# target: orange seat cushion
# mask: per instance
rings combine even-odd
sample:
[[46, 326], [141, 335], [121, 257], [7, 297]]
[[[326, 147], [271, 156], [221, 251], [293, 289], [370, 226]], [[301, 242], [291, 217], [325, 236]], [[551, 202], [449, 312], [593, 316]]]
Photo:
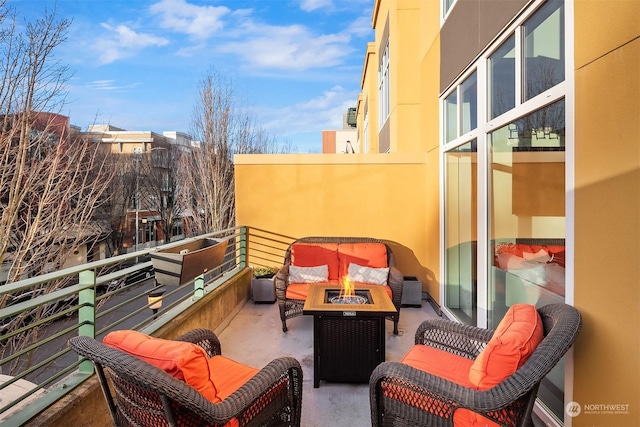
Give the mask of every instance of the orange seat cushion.
[[387, 262], [387, 253], [386, 246], [382, 243], [342, 243], [338, 245], [338, 253], [340, 277], [347, 277], [349, 264], [353, 263], [360, 266], [378, 268], [384, 268], [388, 267]]
[[309, 291], [309, 287], [313, 284], [307, 283], [292, 283], [287, 286], [286, 291], [286, 299], [302, 300], [306, 300]]
[[334, 243], [294, 243], [291, 247], [291, 264], [300, 267], [312, 267], [324, 265], [328, 265], [329, 280], [337, 280], [339, 276], [338, 245]]
[[[442, 350], [419, 344], [413, 346], [402, 358], [401, 362], [415, 368], [468, 388], [474, 388], [469, 379], [469, 370], [474, 361]], [[462, 408], [454, 411], [454, 426], [459, 427], [478, 427], [482, 426], [499, 427], [495, 423], [467, 409]], [[439, 416], [446, 416], [444, 408], [427, 396], [417, 393], [413, 396], [409, 397], [412, 393], [403, 393], [413, 405], [434, 413], [440, 411]], [[475, 424], [481, 418], [485, 420], [483, 424]]]
[[[321, 284], [328, 284], [326, 283], [292, 283], [287, 286], [286, 291], [286, 299], [302, 300], [306, 300], [309, 290], [310, 286], [313, 286]], [[385, 290], [391, 299], [393, 298], [392, 291], [391, 287], [387, 285], [376, 285], [354, 282], [353, 285], [357, 288], [364, 288], [382, 286], [386, 289]], [[343, 285], [338, 282], [339, 281], [334, 280], [327, 283], [332, 284], [339, 288]]]
[[174, 377], [185, 382], [198, 391], [206, 398], [211, 401], [216, 401], [217, 389], [211, 378], [208, 356], [204, 349], [195, 344], [179, 341], [167, 340], [149, 336], [140, 332], [131, 330], [119, 330], [111, 332], [103, 338], [103, 343], [108, 346], [130, 354], [146, 362], [163, 370]]
[[209, 371], [211, 372], [212, 378], [218, 392], [215, 401], [219, 402], [227, 398], [259, 372], [259, 369], [254, 368], [235, 361], [220, 355], [217, 355], [209, 359]]
[[469, 359], [441, 350], [429, 346], [416, 344], [402, 357], [401, 362], [420, 370], [427, 372], [465, 387], [473, 387], [469, 380], [469, 370], [474, 361]]
[[485, 348], [478, 356], [470, 369], [469, 376], [470, 382], [474, 384], [478, 390], [486, 390], [496, 385], [514, 373], [524, 364], [543, 338], [543, 324], [535, 306], [528, 304], [514, 304], [507, 312], [499, 324]]

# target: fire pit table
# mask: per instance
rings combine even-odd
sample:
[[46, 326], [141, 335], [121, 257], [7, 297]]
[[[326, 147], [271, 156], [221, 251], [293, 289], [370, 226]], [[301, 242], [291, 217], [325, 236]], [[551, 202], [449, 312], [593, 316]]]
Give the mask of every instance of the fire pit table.
[[398, 312], [382, 285], [355, 289], [357, 303], [350, 299], [340, 300], [340, 285], [311, 285], [303, 309], [304, 315], [313, 315], [314, 333], [314, 388], [318, 388], [320, 381], [351, 383], [367, 383], [374, 368], [385, 359], [385, 317]]

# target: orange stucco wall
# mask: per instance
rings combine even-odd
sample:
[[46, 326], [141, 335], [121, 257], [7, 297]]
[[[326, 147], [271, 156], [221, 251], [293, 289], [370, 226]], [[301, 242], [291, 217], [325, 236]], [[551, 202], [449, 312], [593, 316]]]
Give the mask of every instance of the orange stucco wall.
[[[584, 316], [584, 327], [575, 345], [574, 400], [581, 405], [582, 412], [572, 420], [574, 426], [640, 426], [640, 308], [640, 2], [619, 0], [614, 2], [575, 1], [575, 277], [575, 305]], [[622, 413], [609, 413], [597, 405], [621, 405]]]
[[432, 281], [438, 260], [427, 259], [427, 250], [437, 243], [438, 235], [427, 231], [425, 218], [427, 194], [431, 191], [426, 188], [426, 176], [429, 163], [424, 155], [406, 154], [345, 154], [293, 155], [236, 155], [234, 159], [236, 167], [236, 216], [238, 224], [266, 230], [293, 238], [308, 236], [362, 236], [379, 238], [388, 241], [394, 251], [398, 266], [404, 275], [418, 276], [423, 281], [425, 290], [437, 293], [437, 285]]

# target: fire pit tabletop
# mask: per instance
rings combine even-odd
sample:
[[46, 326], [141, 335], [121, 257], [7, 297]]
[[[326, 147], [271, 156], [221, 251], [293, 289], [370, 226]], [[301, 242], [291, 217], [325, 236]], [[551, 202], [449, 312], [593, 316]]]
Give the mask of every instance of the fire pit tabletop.
[[365, 304], [332, 304], [327, 297], [329, 291], [340, 291], [340, 285], [321, 284], [316, 285], [311, 285], [303, 308], [303, 314], [324, 314], [335, 313], [342, 316], [344, 311], [360, 312], [387, 316], [396, 313], [396, 309], [383, 286], [359, 287], [355, 288], [356, 293], [367, 292], [369, 301]]

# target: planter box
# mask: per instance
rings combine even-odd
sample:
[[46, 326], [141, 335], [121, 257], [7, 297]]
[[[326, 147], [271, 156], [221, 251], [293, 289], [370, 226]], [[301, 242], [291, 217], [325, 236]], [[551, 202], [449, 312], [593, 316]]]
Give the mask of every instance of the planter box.
[[222, 262], [226, 253], [228, 239], [218, 240], [220, 239], [205, 238], [192, 240], [165, 248], [161, 247], [156, 251], [149, 253], [155, 272], [156, 283], [163, 285], [180, 285], [188, 282], [201, 275], [206, 273], [219, 266]]
[[417, 277], [413, 276], [404, 276], [403, 287], [401, 306], [406, 307], [422, 307], [422, 283]]
[[251, 287], [252, 292], [251, 292], [254, 303], [273, 303], [276, 301], [275, 284], [273, 277], [263, 277], [259, 278], [252, 278]]

